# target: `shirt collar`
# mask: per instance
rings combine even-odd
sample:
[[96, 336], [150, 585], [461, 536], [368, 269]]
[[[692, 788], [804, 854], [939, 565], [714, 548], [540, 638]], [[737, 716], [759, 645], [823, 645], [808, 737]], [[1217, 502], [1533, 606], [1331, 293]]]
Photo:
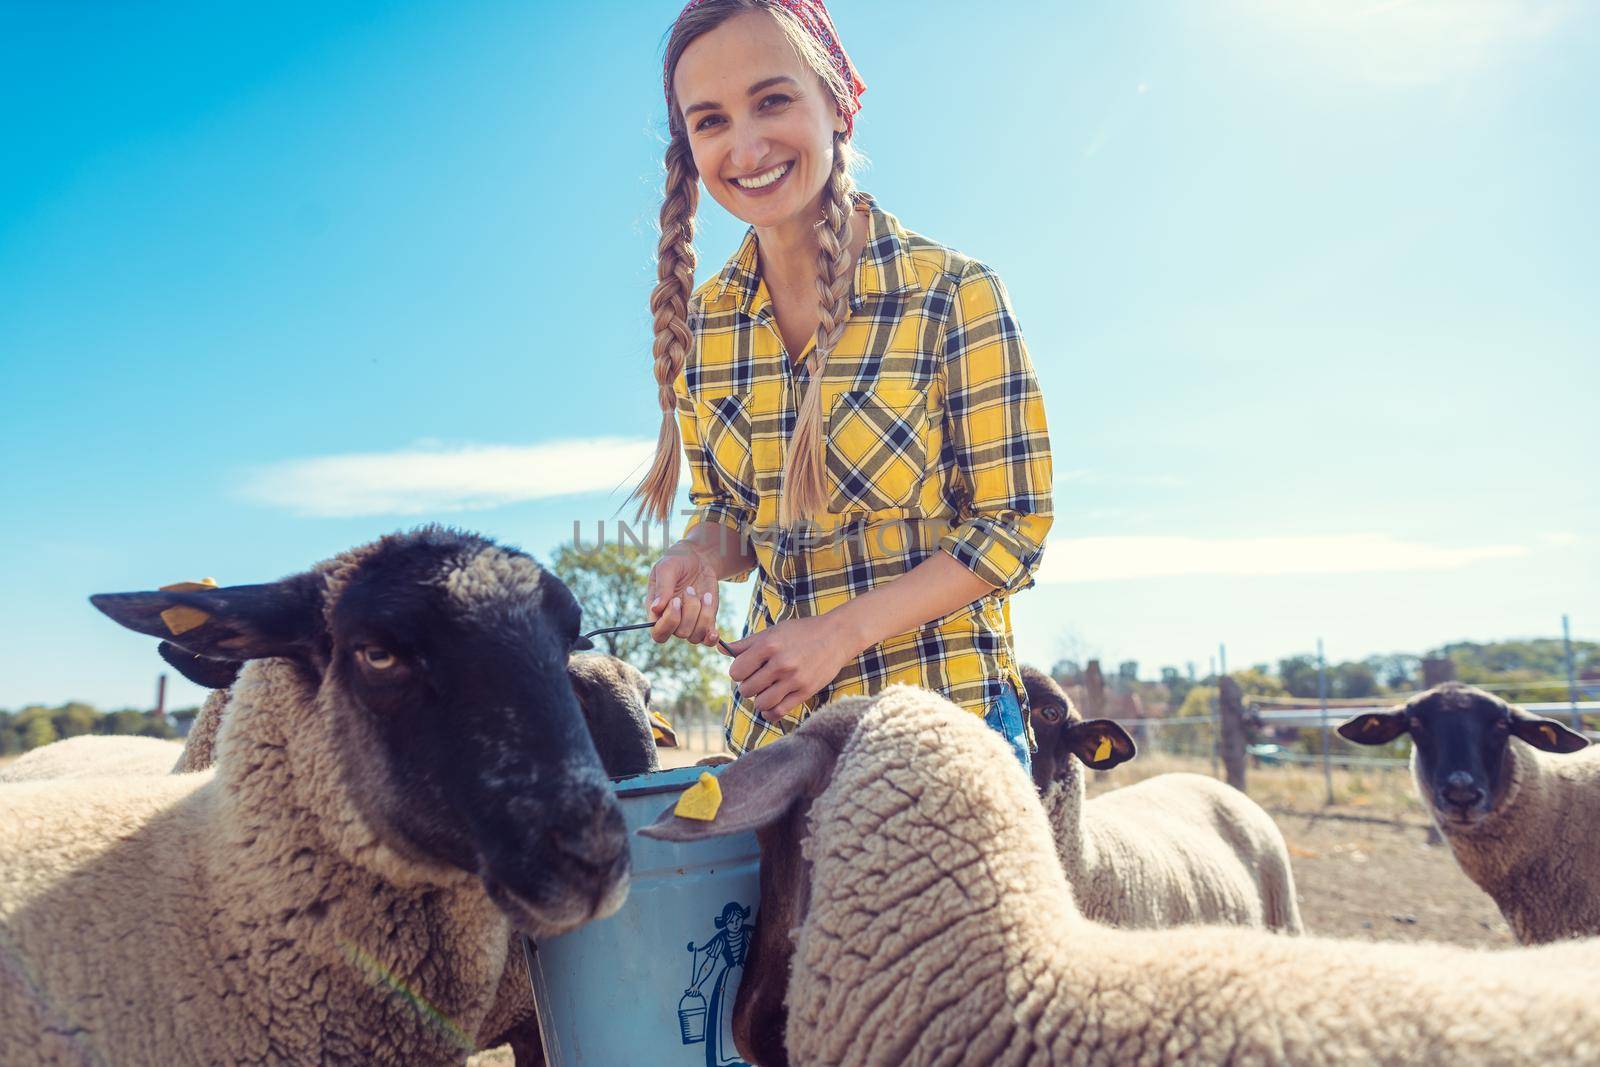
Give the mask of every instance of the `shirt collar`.
[[[905, 248], [905, 232], [895, 217], [880, 208], [869, 194], [857, 193], [858, 200], [867, 206], [868, 238], [856, 266], [851, 301], [853, 310], [867, 297], [896, 294], [916, 289], [918, 284], [914, 261]], [[757, 253], [757, 237], [753, 226], [722, 269], [710, 294], [713, 300], [735, 299], [747, 314], [753, 314], [755, 300], [761, 284]]]

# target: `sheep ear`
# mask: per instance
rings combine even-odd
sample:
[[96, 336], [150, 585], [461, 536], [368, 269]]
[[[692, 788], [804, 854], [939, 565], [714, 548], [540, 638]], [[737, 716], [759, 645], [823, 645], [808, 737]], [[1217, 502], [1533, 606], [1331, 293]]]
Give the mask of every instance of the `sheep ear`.
[[237, 661], [276, 656], [301, 658], [324, 641], [325, 626], [322, 614], [321, 578], [313, 574], [303, 574], [274, 583], [195, 590], [166, 590], [91, 595], [90, 601], [97, 609], [128, 629], [164, 640], [190, 654], [211, 659]]
[[1513, 706], [1510, 721], [1511, 729], [1514, 734], [1528, 744], [1543, 751], [1555, 753], [1572, 753], [1589, 745], [1588, 739], [1553, 719], [1539, 716]]
[[1348, 720], [1337, 727], [1337, 732], [1348, 741], [1365, 745], [1382, 745], [1388, 743], [1409, 730], [1406, 712], [1395, 710], [1387, 712], [1362, 714]]
[[674, 729], [669, 721], [658, 712], [652, 710], [648, 713], [656, 748], [679, 748], [679, 742]]
[[191, 653], [167, 641], [162, 641], [158, 646], [159, 655], [181, 675], [192, 683], [211, 689], [226, 689], [233, 685], [242, 666], [241, 661], [213, 659]]
[[802, 735], [791, 735], [739, 757], [716, 776], [722, 799], [714, 819], [707, 821], [678, 817], [670, 807], [653, 824], [638, 830], [641, 835], [661, 840], [686, 842], [756, 830], [780, 821], [800, 798], [816, 795], [831, 778], [837, 754], [828, 744]]
[[1068, 748], [1086, 765], [1095, 770], [1108, 770], [1133, 758], [1137, 752], [1134, 742], [1120, 725], [1109, 719], [1095, 719], [1073, 724], [1068, 728], [1065, 740]]

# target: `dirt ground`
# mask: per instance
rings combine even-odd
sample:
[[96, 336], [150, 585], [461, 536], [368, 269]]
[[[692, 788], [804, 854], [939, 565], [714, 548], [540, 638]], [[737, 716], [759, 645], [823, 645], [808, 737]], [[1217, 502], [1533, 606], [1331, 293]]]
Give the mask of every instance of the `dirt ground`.
[[1427, 829], [1420, 824], [1355, 820], [1317, 814], [1273, 812], [1289, 846], [1303, 918], [1309, 931], [1315, 935], [1375, 941], [1432, 941], [1479, 946], [1510, 946], [1515, 941], [1493, 901], [1461, 873], [1445, 844], [1427, 845]]
[[[1509, 946], [1515, 941], [1493, 901], [1462, 874], [1445, 843], [1428, 844], [1430, 821], [1416, 797], [1408, 770], [1334, 771], [1330, 783], [1316, 767], [1251, 769], [1247, 775], [1248, 792], [1275, 818], [1288, 844], [1304, 921], [1310, 933], [1322, 936], [1380, 941], [1431, 941], [1476, 946]], [[1209, 773], [1208, 761], [1153, 753], [1109, 773], [1096, 775], [1089, 788], [1091, 796], [1156, 774], [1174, 771]], [[1326, 804], [1330, 784], [1335, 803]]]

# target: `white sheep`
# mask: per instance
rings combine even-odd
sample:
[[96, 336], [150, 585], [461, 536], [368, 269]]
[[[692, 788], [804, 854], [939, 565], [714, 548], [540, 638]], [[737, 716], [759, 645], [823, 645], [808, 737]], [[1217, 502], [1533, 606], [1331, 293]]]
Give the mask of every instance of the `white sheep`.
[[250, 659], [232, 690], [213, 773], [14, 783], [0, 791], [0, 1058], [10, 1067], [65, 1063], [169, 1064], [302, 1063], [462, 1064], [501, 981], [511, 925], [543, 937], [614, 911], [626, 890], [627, 848], [622, 821], [564, 670], [581, 615], [567, 588], [521, 553], [457, 532], [429, 527], [356, 549], [305, 573], [267, 585], [95, 597], [100, 610], [139, 632], [168, 635], [162, 612], [186, 608], [203, 622], [172, 638], [198, 654]]
[[32, 750], [0, 771], [0, 784], [49, 779], [94, 777], [105, 775], [161, 775], [171, 772], [184, 751], [179, 742], [147, 737], [122, 735], [84, 735], [64, 739]]
[[978, 720], [933, 693], [894, 686], [874, 698], [850, 698], [821, 709], [792, 734], [744, 756], [720, 774], [721, 810], [710, 823], [665, 814], [644, 833], [678, 842], [760, 828], [764, 868], [771, 856], [796, 876], [786, 901], [761, 900], [761, 918], [734, 1012], [741, 1053], [766, 1067], [846, 1064], [861, 1067], [1229, 1064], [1248, 1065], [1574, 1064], [1600, 1062], [1600, 1019], [1589, 988], [1600, 976], [1600, 942], [1498, 951], [1294, 938], [1226, 926], [1127, 931], [1091, 922], [1077, 910], [1035, 790], [1002, 740]]
[[1038, 748], [1032, 769], [1068, 881], [1080, 909], [1090, 919], [1126, 927], [1154, 927], [1202, 923], [1254, 926], [1292, 934], [1304, 932], [1287, 847], [1276, 823], [1259, 805], [1231, 786], [1200, 774], [1163, 774], [1086, 800], [1084, 763], [1099, 770], [1113, 767], [1135, 755], [1133, 741], [1111, 720], [1083, 720], [1055, 680], [1031, 667], [1022, 669]]
[[1407, 732], [1412, 738], [1412, 771], [1417, 791], [1465, 874], [1492, 897], [1520, 942], [1534, 944], [1600, 933], [1600, 756], [1584, 737], [1553, 719], [1536, 716], [1480, 689], [1454, 682], [1431, 689], [1386, 712], [1360, 714], [1338, 727], [1341, 736], [1364, 745], [1384, 744]]

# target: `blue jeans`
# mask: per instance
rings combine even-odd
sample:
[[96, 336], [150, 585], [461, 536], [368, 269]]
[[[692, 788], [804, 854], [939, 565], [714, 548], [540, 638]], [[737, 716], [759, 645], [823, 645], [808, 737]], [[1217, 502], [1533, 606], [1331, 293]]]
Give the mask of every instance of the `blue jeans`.
[[1031, 751], [1017, 696], [1012, 686], [1006, 685], [1001, 696], [991, 704], [984, 718], [986, 725], [997, 732], [1010, 746], [1025, 770], [1031, 774]]

